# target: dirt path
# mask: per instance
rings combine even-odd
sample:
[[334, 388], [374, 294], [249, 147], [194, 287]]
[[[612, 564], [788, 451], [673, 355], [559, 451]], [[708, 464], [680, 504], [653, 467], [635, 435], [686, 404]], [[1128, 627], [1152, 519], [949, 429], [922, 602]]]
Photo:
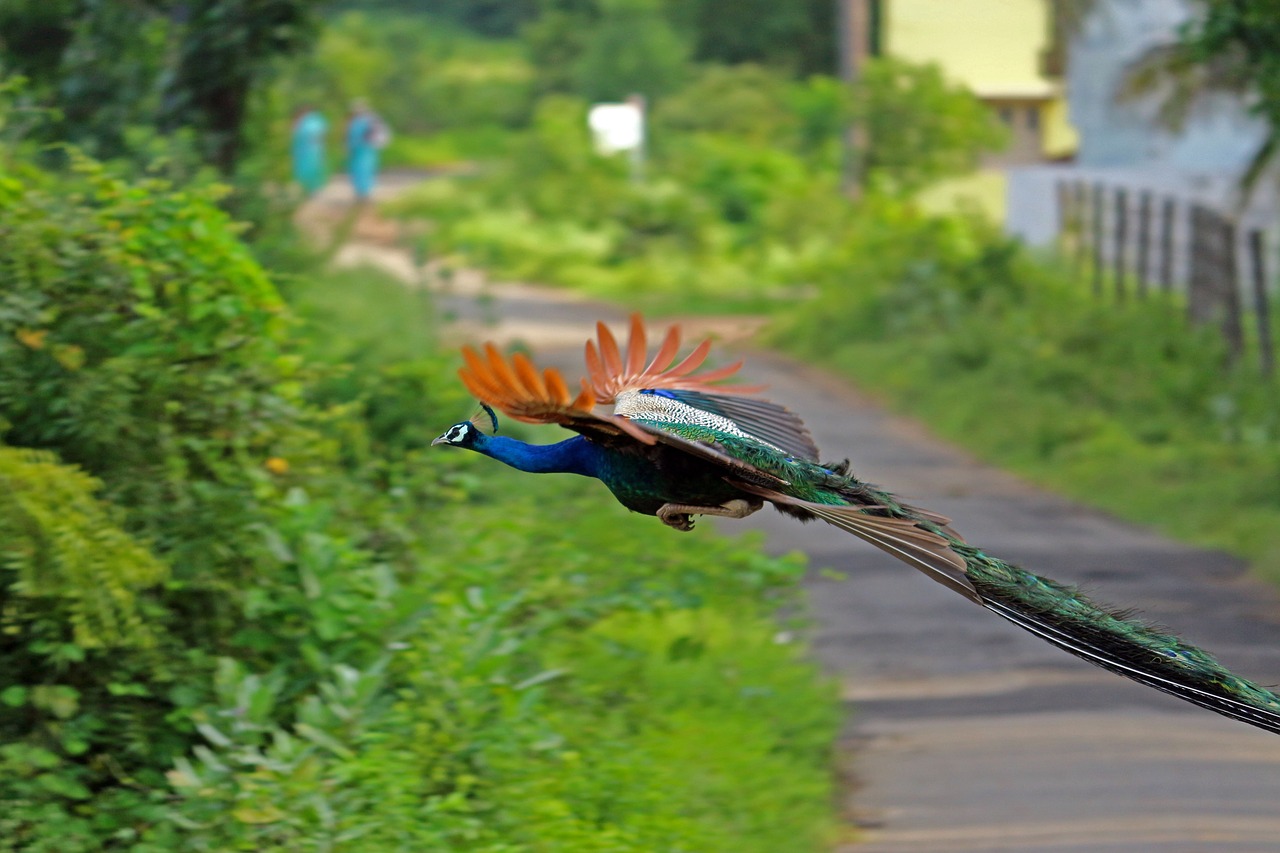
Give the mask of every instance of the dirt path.
[[[1259, 853], [1280, 850], [1280, 738], [1201, 710], [1083, 664], [965, 601], [892, 559], [829, 527], [795, 524], [775, 514], [763, 513], [720, 529], [761, 528], [774, 551], [803, 550], [814, 568], [806, 584], [812, 602], [814, 651], [842, 686], [850, 708], [842, 769], [850, 781], [844, 806], [860, 840], [840, 847], [839, 853], [959, 853], [963, 851], [1026, 851], [1037, 853]], [[748, 357], [747, 379], [769, 383], [771, 397], [802, 413], [827, 457], [850, 456], [859, 475], [951, 518], [969, 542], [1045, 575], [1082, 584], [1104, 602], [1141, 606], [1145, 614], [1215, 652], [1227, 665], [1266, 684], [1280, 681], [1280, 594], [1244, 576], [1242, 563], [1223, 554], [1193, 549], [1043, 492], [936, 439], [916, 422], [893, 416], [845, 382], [773, 354], [749, 351], [744, 339], [750, 324], [690, 318], [689, 332], [709, 327]], [[540, 360], [579, 370], [581, 343], [597, 318], [620, 324], [624, 311], [553, 290], [519, 285], [489, 285], [476, 276], [461, 276], [440, 299], [460, 338], [524, 341], [538, 349]], [[423, 278], [406, 251], [355, 240], [338, 255], [339, 263], [378, 265], [417, 283]], [[841, 580], [819, 571], [826, 566], [847, 573]], [[316, 204], [341, 203], [340, 189]]]

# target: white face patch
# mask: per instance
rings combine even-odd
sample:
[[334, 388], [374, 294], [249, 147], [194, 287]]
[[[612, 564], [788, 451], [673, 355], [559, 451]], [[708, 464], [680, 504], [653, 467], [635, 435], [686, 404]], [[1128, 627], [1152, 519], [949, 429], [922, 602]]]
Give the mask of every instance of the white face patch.
[[444, 436], [444, 442], [451, 444], [463, 444], [472, 430], [472, 424], [465, 422], [452, 426]]

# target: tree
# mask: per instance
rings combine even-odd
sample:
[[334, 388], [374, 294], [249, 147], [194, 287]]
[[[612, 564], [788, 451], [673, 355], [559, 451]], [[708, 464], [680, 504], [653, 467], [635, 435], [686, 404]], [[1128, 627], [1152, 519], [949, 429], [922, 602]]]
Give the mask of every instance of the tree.
[[244, 152], [243, 130], [250, 93], [269, 73], [276, 58], [307, 48], [318, 32], [317, 0], [48, 0], [14, 0], [0, 5], [0, 68], [29, 76], [34, 97], [62, 114], [43, 131], [46, 141], [71, 141], [104, 158], [129, 153], [128, 130], [150, 126], [168, 134], [182, 128], [194, 129], [202, 158], [230, 175]]
[[226, 174], [232, 173], [243, 149], [243, 130], [251, 88], [265, 77], [276, 58], [293, 53], [312, 43], [319, 26], [312, 12], [317, 0], [191, 0], [183, 4], [187, 17], [170, 83], [165, 87], [160, 126], [167, 131], [189, 126], [198, 133], [206, 159]]
[[574, 67], [578, 92], [592, 100], [621, 99], [632, 93], [640, 93], [649, 97], [659, 96], [675, 90], [686, 78], [688, 71], [689, 47], [686, 39], [679, 35], [664, 16], [657, 0], [601, 0], [601, 16]]
[[963, 87], [948, 82], [937, 65], [916, 65], [889, 58], [877, 58], [867, 62], [853, 91], [852, 119], [865, 130], [870, 143], [863, 155], [866, 179], [905, 193], [914, 192], [937, 180], [974, 169], [982, 152], [999, 149], [1006, 141], [1006, 132], [989, 109]]
[[537, 17], [539, 0], [338, 0], [327, 4], [337, 12], [356, 11], [373, 13], [386, 12], [401, 14], [413, 13], [439, 20], [447, 20], [480, 35], [492, 38], [507, 38], [517, 36], [521, 27]]
[[784, 67], [796, 74], [833, 73], [835, 66], [835, 0], [667, 0], [669, 14], [681, 29], [689, 32], [693, 42], [694, 58], [701, 61], [732, 63], [752, 62]]

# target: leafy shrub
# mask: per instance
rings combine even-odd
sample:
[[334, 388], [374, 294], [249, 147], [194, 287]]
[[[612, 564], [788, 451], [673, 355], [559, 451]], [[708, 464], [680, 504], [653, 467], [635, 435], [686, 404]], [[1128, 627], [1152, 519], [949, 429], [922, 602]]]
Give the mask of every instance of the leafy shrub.
[[[154, 645], [154, 627], [145, 622], [138, 601], [139, 592], [168, 578], [168, 569], [112, 522], [110, 510], [91, 496], [102, 485], [78, 470], [57, 464], [51, 454], [0, 447], [0, 540], [3, 544], [3, 568], [12, 573], [12, 580], [4, 585], [14, 596], [14, 605], [5, 616], [15, 624], [29, 624], [38, 617], [45, 626], [26, 628], [47, 641], [73, 643], [81, 649]], [[17, 631], [12, 623], [6, 633]]]
[[0, 447], [0, 804], [0, 850], [90, 851], [100, 849], [100, 839], [136, 839], [136, 824], [161, 818], [162, 798], [146, 790], [163, 782], [160, 770], [180, 754], [185, 742], [164, 719], [166, 691], [174, 687], [173, 674], [154, 650], [164, 640], [164, 625], [155, 623], [156, 609], [145, 597], [168, 577], [168, 568], [118, 526], [116, 511], [93, 497], [100, 484], [80, 471], [57, 463], [51, 454]]
[[[190, 713], [205, 698], [209, 656], [236, 645], [230, 628], [247, 567], [261, 549], [259, 488], [270, 476], [262, 465], [274, 454], [287, 454], [306, 434], [296, 421], [298, 393], [288, 385], [297, 368], [279, 348], [287, 331], [283, 303], [207, 190], [178, 191], [160, 180], [125, 181], [88, 160], [77, 160], [75, 174], [56, 177], [20, 166], [0, 175], [0, 434], [6, 444], [47, 452], [5, 450], [4, 477], [14, 484], [0, 501], [0, 525], [8, 534], [0, 591], [5, 623], [2, 727], [9, 743], [4, 838], [22, 849], [98, 850], [107, 839], [128, 844], [163, 817], [164, 772], [191, 743]], [[58, 465], [50, 451], [89, 474]]]
[[[37, 177], [6, 177], [0, 185], [0, 411], [6, 423], [0, 438], [13, 445], [47, 448], [102, 479], [106, 499], [131, 507], [127, 527], [152, 541], [186, 585], [215, 588], [232, 580], [235, 551], [244, 551], [243, 536], [214, 535], [214, 527], [252, 510], [254, 483], [264, 461], [290, 443], [298, 391], [289, 382], [298, 365], [281, 350], [286, 321], [282, 302], [224, 214], [215, 207], [209, 191], [176, 191], [161, 181], [127, 182], [84, 160], [78, 177], [67, 186]], [[203, 543], [216, 537], [224, 544], [212, 553]]]
[[981, 154], [1007, 145], [1007, 133], [989, 108], [961, 86], [948, 82], [937, 65], [921, 66], [882, 56], [866, 63], [852, 97], [851, 114], [873, 142], [867, 147], [865, 167], [868, 179], [900, 193], [912, 194], [941, 179], [973, 171]]
[[657, 102], [652, 112], [654, 131], [660, 139], [664, 132], [705, 133], [729, 134], [739, 140], [755, 144], [782, 146], [793, 142], [798, 119], [788, 100], [789, 81], [784, 75], [759, 66], [746, 64], [733, 66], [712, 65], [701, 70], [696, 79], [668, 97]]
[[[298, 703], [293, 725], [279, 725], [282, 683], [228, 664], [219, 673], [220, 708], [204, 718], [208, 744], [175, 772], [189, 849], [286, 849], [595, 850], [606, 844], [622, 849], [771, 850], [776, 839], [790, 834], [794, 846], [816, 849], [825, 839], [830, 778], [823, 770], [838, 713], [795, 647], [774, 642], [775, 624], [762, 612], [762, 594], [792, 580], [799, 566], [764, 558], [740, 545], [712, 539], [684, 542], [663, 561], [651, 561], [651, 523], [549, 480], [518, 486], [522, 478], [488, 471], [485, 501], [436, 513], [441, 529], [467, 530], [467, 536], [424, 540], [413, 574], [388, 582], [384, 625], [396, 641], [380, 654], [347, 656]], [[575, 519], [573, 536], [545, 539], [545, 507], [552, 503]], [[320, 583], [338, 576], [318, 562], [313, 572]]]
[[[801, 565], [762, 556], [754, 545], [695, 537], [654, 561], [651, 523], [568, 483], [530, 478], [422, 444], [465, 411], [447, 359], [437, 353], [429, 305], [397, 283], [362, 272], [292, 281], [287, 291], [299, 314], [292, 315], [206, 192], [123, 181], [88, 161], [71, 177], [17, 169], [0, 177], [0, 430], [0, 454], [0, 850], [449, 850], [748, 849], [777, 836], [821, 844], [829, 803], [826, 752], [837, 714], [833, 696], [790, 646], [775, 645], [769, 614], [786, 600]], [[653, 659], [640, 679], [626, 661], [609, 662], [624, 643]], [[705, 785], [675, 785], [674, 767], [698, 768]], [[573, 535], [546, 535], [564, 516], [573, 519]], [[753, 819], [772, 807], [776, 818], [766, 828]], [[676, 764], [698, 743], [701, 761]], [[627, 695], [625, 714], [609, 697]]]

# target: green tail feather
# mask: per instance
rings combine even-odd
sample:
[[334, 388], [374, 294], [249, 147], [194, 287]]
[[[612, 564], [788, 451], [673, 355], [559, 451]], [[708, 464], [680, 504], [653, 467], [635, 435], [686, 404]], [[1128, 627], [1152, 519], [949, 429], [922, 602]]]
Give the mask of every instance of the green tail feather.
[[1067, 652], [1107, 670], [1215, 712], [1280, 734], [1280, 696], [1239, 676], [1222, 666], [1207, 652], [1122, 612], [1093, 603], [1075, 588], [1036, 575], [992, 557], [960, 541], [952, 533], [912, 507], [899, 503], [893, 495], [850, 476], [843, 464], [805, 471], [810, 487], [831, 494], [831, 489], [848, 503], [881, 506], [889, 515], [916, 520], [920, 526], [949, 539], [953, 550], [965, 558], [966, 574], [985, 608]]
[[1069, 653], [1112, 672], [1231, 718], [1280, 734], [1280, 697], [1230, 672], [1205, 651], [1121, 613], [1097, 605], [1074, 588], [1038, 576], [988, 556], [969, 546], [952, 546], [966, 558], [969, 575], [986, 608]]

